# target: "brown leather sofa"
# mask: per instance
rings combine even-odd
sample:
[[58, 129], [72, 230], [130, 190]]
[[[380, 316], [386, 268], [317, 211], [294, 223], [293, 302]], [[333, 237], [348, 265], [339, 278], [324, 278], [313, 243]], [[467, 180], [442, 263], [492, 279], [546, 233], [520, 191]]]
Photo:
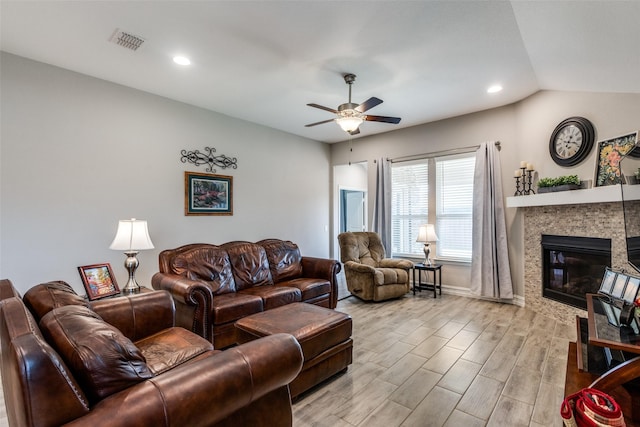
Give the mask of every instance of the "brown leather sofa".
[[88, 302], [74, 293], [65, 282], [52, 282], [32, 288], [21, 298], [9, 280], [0, 280], [0, 334], [3, 389], [10, 426], [161, 426], [292, 426], [292, 411], [288, 384], [301, 371], [302, 351], [294, 337], [288, 334], [273, 335], [224, 351], [213, 350], [210, 342], [187, 330], [174, 326], [174, 301], [168, 293], [151, 291], [130, 296]]
[[152, 286], [156, 289], [168, 290], [176, 301], [177, 323], [211, 341], [216, 349], [221, 349], [237, 343], [234, 323], [243, 317], [295, 302], [304, 302], [333, 309], [337, 303], [337, 276], [342, 266], [334, 260], [301, 256], [298, 246], [294, 242], [275, 239], [266, 239], [256, 243], [236, 241], [220, 245], [204, 244], [191, 244], [159, 253], [159, 272], [152, 277]]

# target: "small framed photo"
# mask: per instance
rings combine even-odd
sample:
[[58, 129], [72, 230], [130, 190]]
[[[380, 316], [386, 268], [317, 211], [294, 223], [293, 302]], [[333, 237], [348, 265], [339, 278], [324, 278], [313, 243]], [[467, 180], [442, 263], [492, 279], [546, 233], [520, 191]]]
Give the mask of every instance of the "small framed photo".
[[106, 263], [104, 264], [96, 264], [78, 267], [89, 301], [109, 296], [115, 295], [120, 293], [115, 277], [113, 274], [110, 264]]
[[233, 188], [232, 190], [233, 177], [229, 176], [189, 172], [185, 172], [185, 215], [233, 215]]
[[598, 155], [596, 161], [595, 187], [620, 184], [622, 180], [622, 176], [620, 168], [620, 161], [625, 155], [630, 154], [633, 158], [640, 154], [636, 154], [636, 144], [638, 140], [638, 132], [634, 132], [629, 134], [598, 142]]

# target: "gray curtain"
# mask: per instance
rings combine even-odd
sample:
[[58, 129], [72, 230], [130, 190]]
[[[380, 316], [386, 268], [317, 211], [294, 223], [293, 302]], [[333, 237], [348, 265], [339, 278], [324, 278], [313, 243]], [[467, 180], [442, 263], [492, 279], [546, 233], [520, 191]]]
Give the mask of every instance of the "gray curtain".
[[498, 149], [494, 142], [482, 143], [476, 154], [473, 199], [472, 265], [471, 270], [471, 292], [478, 296], [499, 299], [513, 299], [513, 287], [510, 273], [501, 174]]
[[376, 178], [376, 187], [372, 230], [380, 235], [382, 243], [385, 249], [387, 256], [391, 257], [391, 178], [390, 163], [387, 159], [381, 158], [377, 161]]

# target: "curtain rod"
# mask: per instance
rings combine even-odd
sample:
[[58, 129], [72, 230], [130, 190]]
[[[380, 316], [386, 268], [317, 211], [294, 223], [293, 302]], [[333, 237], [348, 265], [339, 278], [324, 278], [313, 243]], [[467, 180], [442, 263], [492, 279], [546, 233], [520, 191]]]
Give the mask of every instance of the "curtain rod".
[[[414, 155], [395, 158], [391, 159], [388, 158], [386, 159], [392, 163], [409, 161], [435, 157], [445, 155], [456, 154], [460, 154], [476, 150], [481, 146], [479, 144], [474, 146], [464, 147], [452, 149]], [[495, 141], [495, 145], [500, 149], [500, 141]]]

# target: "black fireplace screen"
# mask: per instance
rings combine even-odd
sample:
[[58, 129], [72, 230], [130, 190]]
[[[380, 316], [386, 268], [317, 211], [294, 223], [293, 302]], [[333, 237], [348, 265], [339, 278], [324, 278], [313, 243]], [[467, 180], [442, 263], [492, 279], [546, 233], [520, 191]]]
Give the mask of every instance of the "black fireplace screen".
[[568, 304], [579, 308], [586, 309], [586, 294], [598, 292], [606, 266], [611, 266], [611, 239], [606, 239], [566, 236], [542, 235], [542, 256], [543, 264], [542, 293], [544, 297]]

